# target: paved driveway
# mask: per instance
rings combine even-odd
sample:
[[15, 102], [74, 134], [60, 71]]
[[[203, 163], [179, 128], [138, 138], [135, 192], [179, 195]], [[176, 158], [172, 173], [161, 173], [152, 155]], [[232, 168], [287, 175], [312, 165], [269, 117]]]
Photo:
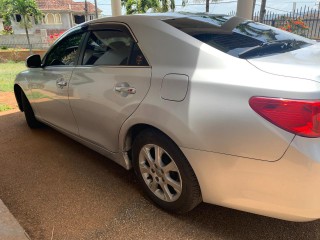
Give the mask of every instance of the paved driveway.
[[171, 215], [156, 208], [145, 198], [137, 185], [132, 171], [128, 172], [118, 165], [52, 129], [46, 128], [33, 131], [28, 128], [21, 112], [12, 111], [0, 115], [0, 197], [27, 232], [32, 239], [165, 239], [229, 239], [320, 239], [320, 221], [305, 223], [293, 223], [255, 215], [212, 205], [202, 204], [190, 213], [185, 215]]

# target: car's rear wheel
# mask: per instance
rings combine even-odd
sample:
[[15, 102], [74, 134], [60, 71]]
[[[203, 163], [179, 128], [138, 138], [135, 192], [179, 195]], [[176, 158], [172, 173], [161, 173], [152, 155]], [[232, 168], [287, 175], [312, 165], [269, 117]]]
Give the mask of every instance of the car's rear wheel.
[[33, 110], [27, 98], [23, 92], [21, 90], [21, 100], [23, 109], [25, 116], [26, 121], [29, 127], [32, 128], [32, 129], [41, 127], [42, 125], [36, 118], [34, 114]]
[[141, 132], [136, 138], [133, 145], [133, 163], [134, 169], [139, 181], [147, 195], [160, 207], [168, 211], [178, 213], [183, 213], [191, 210], [202, 201], [200, 189], [197, 179], [192, 169], [187, 160], [181, 151], [171, 139], [159, 131], [152, 129]]

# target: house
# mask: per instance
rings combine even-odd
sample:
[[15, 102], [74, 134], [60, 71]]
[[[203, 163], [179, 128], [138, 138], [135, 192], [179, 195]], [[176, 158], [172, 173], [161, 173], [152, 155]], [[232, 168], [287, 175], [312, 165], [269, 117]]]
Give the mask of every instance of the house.
[[[85, 21], [95, 19], [95, 7], [93, 3], [87, 2], [75, 2], [72, 0], [36, 0], [39, 8], [42, 12], [43, 16], [42, 22], [38, 24], [33, 24], [32, 28], [28, 29], [30, 34], [39, 34], [45, 30], [48, 35], [62, 32], [72, 27]], [[21, 15], [15, 15], [12, 24], [14, 34], [25, 34], [25, 30], [19, 26], [19, 22], [21, 22]], [[98, 14], [101, 14], [102, 10], [98, 9]]]

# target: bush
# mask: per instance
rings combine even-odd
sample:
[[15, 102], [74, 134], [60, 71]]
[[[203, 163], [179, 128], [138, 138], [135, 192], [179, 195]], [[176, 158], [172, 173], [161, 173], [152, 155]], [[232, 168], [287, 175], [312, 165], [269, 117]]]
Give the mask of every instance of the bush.
[[279, 27], [280, 29], [300, 35], [305, 36], [306, 36], [306, 32], [308, 31], [309, 27], [304, 23], [303, 19], [299, 18], [295, 19], [287, 18], [284, 25]]
[[6, 46], [1, 46], [0, 49], [3, 50], [7, 50], [9, 48]]
[[4, 26], [4, 30], [1, 31], [1, 34], [6, 35], [13, 34], [13, 31], [12, 26]]

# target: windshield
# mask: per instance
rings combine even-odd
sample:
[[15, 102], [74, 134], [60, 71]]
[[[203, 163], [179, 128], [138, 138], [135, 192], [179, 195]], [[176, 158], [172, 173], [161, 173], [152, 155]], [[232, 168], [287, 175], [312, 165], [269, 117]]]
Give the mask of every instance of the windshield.
[[[266, 25], [237, 17], [208, 15], [195, 15], [193, 16], [164, 20], [168, 24], [207, 44], [226, 53], [236, 57], [248, 58], [265, 56], [265, 55], [281, 53], [291, 51], [302, 48], [314, 43], [312, 40]], [[277, 42], [285, 43], [290, 42], [292, 47], [283, 47], [278, 43], [278, 49], [276, 49], [274, 44], [271, 52], [268, 50], [272, 48], [265, 48], [266, 44]], [[249, 55], [248, 52], [251, 49], [255, 49]], [[257, 50], [260, 45], [263, 51]]]

